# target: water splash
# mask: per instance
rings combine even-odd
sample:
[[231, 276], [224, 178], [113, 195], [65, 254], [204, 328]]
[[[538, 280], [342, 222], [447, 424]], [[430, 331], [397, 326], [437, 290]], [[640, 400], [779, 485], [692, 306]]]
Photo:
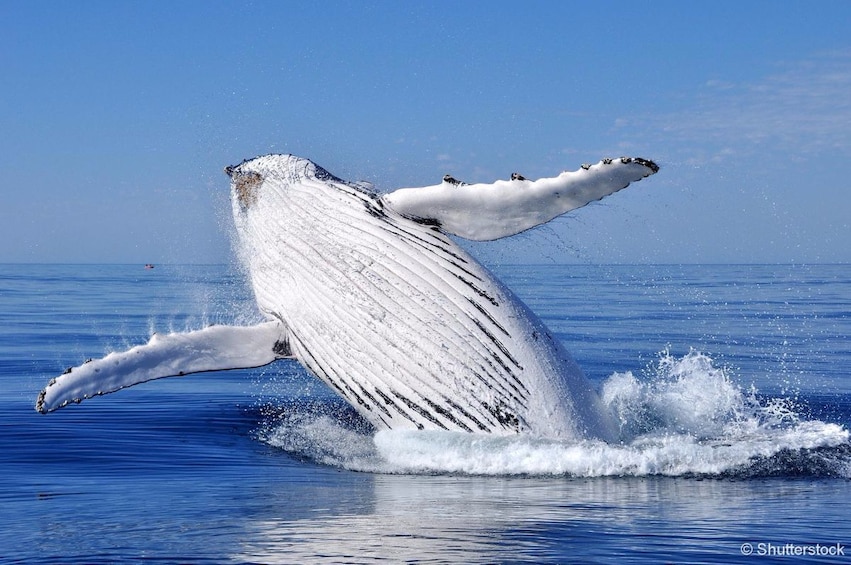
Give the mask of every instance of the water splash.
[[277, 417], [260, 436], [263, 441], [310, 460], [351, 470], [384, 473], [565, 476], [587, 477], [600, 476], [692, 475], [741, 477], [787, 475], [851, 477], [851, 447], [848, 430], [837, 424], [805, 419], [794, 400], [786, 398], [760, 398], [755, 390], [744, 391], [731, 380], [728, 370], [715, 367], [711, 358], [694, 350], [679, 359], [665, 351], [640, 379], [630, 372], [613, 374], [603, 383], [602, 398], [621, 426], [618, 442], [584, 441], [576, 442], [526, 436], [497, 436], [454, 432], [392, 430], [375, 433], [319, 411], [296, 412]]
[[758, 399], [755, 388], [745, 392], [731, 380], [727, 370], [715, 367], [710, 357], [693, 350], [681, 358], [675, 358], [668, 350], [661, 353], [658, 361], [647, 370], [648, 377], [640, 381], [631, 372], [614, 374], [603, 383], [602, 400], [613, 411], [620, 426], [620, 438], [622, 442], [632, 441], [646, 434], [679, 434], [691, 436], [698, 440], [707, 440], [720, 437], [730, 438], [799, 423], [799, 418], [794, 401], [789, 398]]

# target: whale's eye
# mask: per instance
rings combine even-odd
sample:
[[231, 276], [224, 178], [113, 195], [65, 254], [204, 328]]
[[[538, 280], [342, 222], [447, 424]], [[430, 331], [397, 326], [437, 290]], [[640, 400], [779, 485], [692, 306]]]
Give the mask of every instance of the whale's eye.
[[248, 172], [244, 173], [237, 173], [233, 178], [233, 185], [235, 192], [237, 198], [243, 208], [249, 208], [256, 200], [256, 190], [263, 181], [263, 177], [259, 174], [255, 172]]

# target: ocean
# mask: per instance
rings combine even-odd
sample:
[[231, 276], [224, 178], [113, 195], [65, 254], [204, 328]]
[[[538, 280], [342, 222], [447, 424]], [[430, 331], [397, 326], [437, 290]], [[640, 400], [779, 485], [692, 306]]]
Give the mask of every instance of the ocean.
[[201, 374], [152, 382], [41, 416], [33, 408], [39, 390], [67, 367], [147, 341], [151, 333], [197, 329], [213, 323], [251, 323], [259, 318], [243, 274], [229, 266], [156, 265], [3, 265], [0, 278], [0, 563], [611, 563], [851, 562], [851, 441], [851, 265], [546, 265], [496, 265], [491, 268], [541, 317], [582, 366], [620, 422], [620, 441], [571, 443], [530, 437], [493, 437], [446, 432], [374, 432], [355, 412], [291, 360], [258, 369]]

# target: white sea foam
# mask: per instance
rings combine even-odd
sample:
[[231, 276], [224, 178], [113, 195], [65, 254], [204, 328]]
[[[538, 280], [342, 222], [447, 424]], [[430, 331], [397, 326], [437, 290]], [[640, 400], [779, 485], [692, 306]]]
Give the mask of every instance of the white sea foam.
[[[631, 373], [614, 373], [603, 384], [602, 397], [621, 425], [619, 442], [584, 441], [572, 442], [527, 436], [499, 436], [456, 432], [389, 430], [371, 434], [353, 431], [332, 417], [319, 414], [295, 414], [268, 430], [262, 437], [271, 444], [314, 461], [358, 471], [393, 473], [452, 473], [482, 475], [631, 476], [654, 475], [788, 473], [793, 471], [807, 473], [807, 465], [819, 467], [811, 472], [849, 476], [849, 432], [841, 425], [806, 419], [796, 411], [791, 400], [758, 398], [755, 391], [742, 391], [723, 369], [715, 367], [708, 356], [693, 351], [679, 359], [666, 353], [639, 379]], [[816, 454], [820, 450], [835, 450], [833, 454]], [[748, 471], [757, 466], [761, 471]]]

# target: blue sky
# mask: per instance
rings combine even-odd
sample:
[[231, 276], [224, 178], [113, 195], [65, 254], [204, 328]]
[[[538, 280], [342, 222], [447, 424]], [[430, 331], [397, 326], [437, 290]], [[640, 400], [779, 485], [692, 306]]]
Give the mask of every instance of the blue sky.
[[518, 170], [528, 177], [550, 176], [608, 156], [633, 155], [657, 160], [661, 173], [607, 199], [512, 240], [467, 246], [490, 260], [528, 259], [565, 262], [851, 262], [851, 177], [844, 171], [851, 156], [851, 1], [830, 2], [376, 2], [2, 2], [0, 45], [0, 162], [3, 170], [0, 215], [0, 262], [101, 262], [214, 263], [230, 261], [228, 183], [222, 167], [261, 154], [284, 151], [308, 157], [344, 178], [369, 180], [382, 189], [433, 184], [447, 172], [463, 180], [489, 182]]

